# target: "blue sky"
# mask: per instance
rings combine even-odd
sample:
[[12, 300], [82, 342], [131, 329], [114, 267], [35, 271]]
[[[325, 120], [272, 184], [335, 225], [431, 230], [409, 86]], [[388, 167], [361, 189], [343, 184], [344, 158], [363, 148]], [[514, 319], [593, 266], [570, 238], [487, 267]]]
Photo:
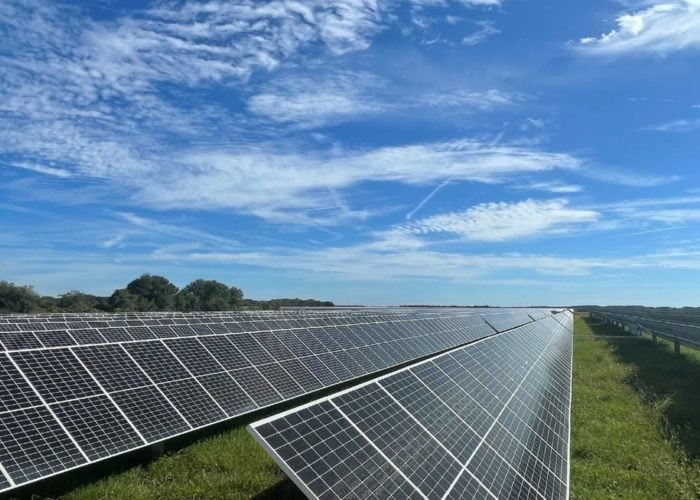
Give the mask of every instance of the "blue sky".
[[185, 1], [144, 3], [104, 0], [82, 3], [3, 0], [0, 9], [0, 278], [34, 286], [40, 293], [59, 294], [72, 289], [107, 294], [145, 271], [165, 275], [181, 287], [199, 276], [239, 286], [252, 298], [299, 296], [368, 304], [427, 303], [518, 305], [599, 303], [604, 304], [697, 305], [700, 300], [700, 139], [700, 0], [554, 2], [514, 0], [429, 0]]

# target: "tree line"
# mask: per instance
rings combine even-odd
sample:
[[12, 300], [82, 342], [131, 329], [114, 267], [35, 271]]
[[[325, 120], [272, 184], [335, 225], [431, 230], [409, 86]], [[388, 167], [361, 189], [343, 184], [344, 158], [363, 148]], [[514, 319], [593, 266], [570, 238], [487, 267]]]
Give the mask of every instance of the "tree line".
[[31, 286], [19, 285], [6, 281], [0, 281], [0, 313], [75, 312], [115, 312], [150, 311], [215, 311], [249, 309], [278, 309], [284, 306], [299, 306], [314, 307], [333, 306], [333, 302], [310, 299], [288, 299], [256, 300], [244, 298], [243, 292], [240, 288], [212, 280], [197, 279], [180, 289], [165, 277], [148, 274], [144, 274], [127, 284], [125, 288], [117, 289], [109, 296], [97, 296], [74, 290], [55, 297], [39, 295]]

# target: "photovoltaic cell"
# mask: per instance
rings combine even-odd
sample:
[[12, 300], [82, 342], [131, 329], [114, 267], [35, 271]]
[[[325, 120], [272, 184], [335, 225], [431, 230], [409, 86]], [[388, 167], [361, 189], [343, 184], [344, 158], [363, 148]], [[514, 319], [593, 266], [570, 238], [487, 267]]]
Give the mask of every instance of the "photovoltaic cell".
[[5, 332], [0, 338], [0, 340], [7, 351], [13, 350], [30, 349], [40, 348], [43, 347], [41, 343], [33, 333], [29, 332], [21, 332]]
[[184, 379], [178, 381], [161, 384], [159, 386], [167, 398], [176, 407], [189, 423], [193, 427], [200, 427], [210, 423], [224, 419], [227, 415], [222, 410], [195, 379]]
[[306, 392], [310, 392], [321, 388], [322, 385], [318, 378], [302, 364], [300, 360], [292, 359], [291, 360], [283, 361], [280, 364], [283, 368], [297, 383]]
[[68, 332], [67, 330], [51, 330], [49, 331], [44, 331], [36, 332], [35, 335], [45, 347], [63, 347], [73, 345], [75, 345], [75, 342]]
[[404, 371], [380, 381], [380, 385], [422, 425], [442, 443], [458, 460], [467, 461], [480, 442], [480, 438], [474, 430], [444, 403], [425, 385], [414, 375], [409, 371]]
[[255, 402], [260, 408], [282, 400], [281, 395], [275, 389], [261, 374], [256, 368], [251, 367], [237, 370], [233, 370], [229, 372], [234, 379], [241, 387]]
[[32, 406], [36, 406], [41, 404], [40, 399], [22, 377], [15, 367], [10, 361], [6, 354], [0, 354], [0, 412], [10, 411]]
[[106, 396], [95, 396], [51, 405], [53, 411], [89, 458], [95, 460], [141, 446], [145, 444], [128, 422]]
[[150, 381], [138, 366], [119, 345], [103, 345], [99, 346], [76, 347], [73, 351], [103, 387], [109, 392], [117, 391], [149, 385]]
[[256, 404], [234, 380], [228, 373], [220, 373], [197, 378], [202, 385], [227, 414], [229, 416], [234, 416], [256, 408]]
[[232, 370], [251, 366], [250, 362], [246, 359], [234, 345], [228, 340], [227, 336], [207, 336], [199, 339], [204, 347], [218, 362], [226, 370]]
[[259, 332], [254, 334], [253, 335], [254, 339], [271, 355], [274, 360], [279, 361], [295, 358], [294, 354], [271, 332]]
[[[54, 314], [0, 316], [0, 349], [9, 353], [0, 353], [0, 415], [22, 417], [16, 425], [29, 425], [38, 419], [55, 434], [52, 443], [69, 438], [65, 447], [70, 453], [56, 464], [49, 449], [45, 454], [40, 441], [36, 445], [48, 463], [0, 457], [0, 464], [15, 475], [25, 474], [25, 483], [92, 461], [106, 458], [212, 423], [450, 348], [495, 333], [480, 317], [495, 314], [487, 310], [327, 310], [321, 311], [179, 313]], [[549, 486], [549, 472], [559, 473], [564, 463], [556, 448], [565, 442], [567, 428], [560, 423], [562, 412], [557, 403], [542, 402], [543, 398], [568, 401], [567, 384], [552, 387], [546, 383], [546, 374], [523, 385], [526, 392], [516, 394], [501, 417], [514, 426], [512, 446], [528, 447], [529, 470], [546, 461], [539, 477]], [[451, 408], [455, 416], [437, 418], [435, 399], [428, 404], [412, 404], [405, 398], [434, 394], [438, 391], [411, 384], [381, 388], [394, 405], [410, 407], [424, 419], [417, 426], [454, 441], [448, 451], [456, 456], [468, 444], [467, 435], [455, 419], [467, 417]], [[401, 498], [417, 495], [409, 480], [371, 444], [369, 448], [381, 467], [361, 466], [367, 477], [358, 481], [343, 477], [333, 485], [339, 491], [346, 489], [368, 497]], [[400, 462], [407, 471], [422, 470], [432, 480], [442, 469], [421, 469], [418, 463]], [[497, 363], [517, 367], [517, 356], [500, 355]], [[23, 440], [21, 452], [35, 453], [29, 440]], [[510, 321], [523, 317], [497, 311]], [[495, 365], [477, 360], [485, 371]], [[513, 371], [503, 373], [507, 380], [513, 379]], [[471, 406], [468, 415], [477, 415], [477, 408]], [[356, 455], [343, 463], [355, 465]], [[440, 371], [458, 389], [459, 384]], [[6, 488], [0, 473], [0, 491]], [[60, 457], [66, 454], [57, 444]], [[472, 388], [486, 391], [481, 384]], [[325, 477], [330, 481], [337, 470]], [[482, 355], [495, 356], [493, 350]]]
[[189, 373], [171, 352], [161, 343], [157, 341], [151, 342], [143, 342], [124, 344], [125, 349], [155, 383], [166, 382], [190, 377]]
[[196, 376], [220, 372], [224, 369], [217, 361], [202, 345], [196, 338], [183, 338], [179, 339], [167, 340], [164, 343], [191, 373]]
[[341, 381], [319, 358], [312, 356], [313, 357], [302, 358], [299, 360], [303, 366], [315, 376], [320, 381], [323, 386], [331, 386]]
[[[563, 311], [557, 322], [547, 317], [451, 351], [340, 393], [249, 425], [249, 430], [302, 489], [312, 498], [344, 498], [353, 492], [345, 483], [362, 484], [387, 463], [400, 475], [411, 494], [427, 498], [516, 498], [563, 499], [568, 497], [568, 445], [570, 408], [572, 315]], [[369, 469], [355, 465], [364, 463], [367, 444], [386, 461]], [[350, 467], [336, 468], [336, 457]], [[365, 497], [377, 490], [371, 489], [358, 496]]]
[[[406, 481], [360, 434], [330, 403], [325, 402], [289, 417], [261, 427], [259, 431], [280, 457], [288, 463], [314, 496], [318, 498], [340, 497], [353, 498], [422, 498]], [[296, 430], [301, 425], [314, 430], [303, 435]], [[364, 479], [354, 472], [364, 473]]]
[[488, 490], [469, 472], [465, 472], [460, 476], [450, 492], [449, 498], [460, 499], [487, 500], [498, 499]]
[[0, 461], [11, 478], [16, 484], [20, 484], [67, 469], [87, 462], [85, 458], [48, 410], [44, 407], [40, 407], [0, 413]]
[[294, 397], [304, 393], [304, 389], [277, 363], [270, 363], [272, 364], [262, 365], [257, 368], [265, 378], [285, 399]]
[[11, 356], [42, 397], [49, 403], [100, 394], [102, 391], [89, 374], [80, 364], [73, 354], [67, 348], [41, 351], [21, 351], [12, 353]]
[[440, 443], [434, 439], [378, 385], [372, 384], [361, 388], [350, 394], [343, 395], [333, 400], [343, 414], [361, 430], [413, 484], [429, 498], [442, 498], [456, 478], [461, 468], [458, 462], [442, 449]]
[[69, 332], [77, 344], [98, 344], [105, 343], [106, 339], [100, 334], [98, 330], [85, 328], [87, 329], [74, 329]]
[[229, 340], [252, 364], [257, 365], [274, 362], [274, 360], [270, 354], [249, 334], [235, 334], [235, 335], [226, 336]]
[[141, 387], [112, 394], [113, 399], [148, 442], [154, 442], [187, 431], [190, 427], [175, 410], [171, 404], [153, 387]]
[[128, 332], [126, 328], [120, 327], [114, 327], [110, 328], [99, 329], [100, 334], [109, 342], [115, 342], [130, 341], [134, 339]]

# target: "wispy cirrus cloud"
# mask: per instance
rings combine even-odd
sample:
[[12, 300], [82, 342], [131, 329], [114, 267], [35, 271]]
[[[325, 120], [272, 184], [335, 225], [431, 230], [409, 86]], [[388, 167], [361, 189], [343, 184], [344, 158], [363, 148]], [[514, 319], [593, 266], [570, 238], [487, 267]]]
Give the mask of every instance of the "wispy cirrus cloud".
[[679, 119], [655, 124], [644, 128], [644, 130], [658, 132], [681, 133], [691, 132], [700, 128], [700, 118], [694, 118], [690, 119]]
[[477, 23], [480, 29], [462, 38], [461, 42], [463, 45], [474, 46], [485, 42], [489, 38], [501, 33], [501, 30], [496, 28], [493, 22], [487, 21], [482, 21]]
[[308, 128], [335, 122], [339, 122], [384, 112], [395, 107], [393, 102], [381, 98], [386, 82], [376, 76], [366, 72], [337, 71], [328, 74], [325, 78], [310, 74], [294, 75], [276, 79], [262, 87], [258, 93], [248, 99], [248, 109], [257, 116], [277, 122], [298, 124]]
[[[193, 208], [230, 208], [272, 220], [304, 222], [331, 223], [341, 216], [348, 217], [347, 208], [338, 207], [337, 199], [330, 194], [342, 195], [348, 188], [371, 182], [392, 182], [411, 185], [425, 185], [448, 177], [460, 182], [501, 183], [514, 174], [545, 172], [560, 169], [578, 169], [579, 159], [566, 154], [545, 152], [536, 148], [507, 145], [492, 145], [470, 140], [448, 142], [417, 144], [353, 151], [305, 153], [294, 151], [287, 153], [273, 153], [266, 146], [240, 148], [230, 151], [195, 151], [180, 159], [181, 167], [175, 174], [161, 171], [157, 182], [143, 183], [134, 196], [139, 203], [164, 208], [188, 207]], [[366, 213], [350, 211], [350, 215], [361, 217]]]
[[579, 47], [586, 52], [593, 54], [610, 55], [642, 53], [663, 54], [688, 49], [700, 49], [700, 2], [696, 0], [672, 0], [665, 3], [656, 3], [642, 9], [619, 15], [616, 20], [617, 28], [597, 37], [587, 37], [580, 40]]
[[591, 179], [597, 180], [608, 183], [637, 188], [647, 188], [660, 186], [673, 183], [679, 181], [680, 177], [676, 175], [660, 175], [625, 171], [610, 166], [604, 167], [590, 166], [581, 171], [582, 175]]
[[71, 172], [65, 169], [52, 167], [50, 166], [36, 164], [21, 162], [14, 162], [8, 166], [16, 168], [44, 174], [61, 178], [67, 178], [72, 176]]
[[528, 190], [543, 191], [556, 194], [570, 194], [579, 193], [584, 190], [583, 186], [576, 184], [572, 184], [559, 181], [543, 181], [539, 182], [534, 182], [517, 188], [521, 189]]
[[275, 122], [296, 124], [304, 129], [362, 119], [384, 114], [402, 114], [419, 113], [427, 108], [434, 113], [437, 108], [443, 116], [506, 109], [524, 102], [529, 98], [521, 93], [496, 89], [476, 90], [445, 88], [439, 91], [408, 88], [403, 89], [394, 83], [367, 72], [353, 71], [329, 71], [324, 74], [291, 74], [273, 79], [261, 87], [260, 91], [248, 98], [248, 110], [257, 117]]

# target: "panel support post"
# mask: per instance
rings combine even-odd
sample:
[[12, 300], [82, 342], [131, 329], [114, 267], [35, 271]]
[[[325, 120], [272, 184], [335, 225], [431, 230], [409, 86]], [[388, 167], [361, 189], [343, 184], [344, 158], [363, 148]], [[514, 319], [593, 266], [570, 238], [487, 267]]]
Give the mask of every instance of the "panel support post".
[[653, 332], [652, 333], [652, 339], [655, 344], [658, 343], [657, 336], [657, 334]]
[[681, 346], [680, 341], [676, 340], [674, 342], [674, 350], [675, 354], [679, 355], [681, 351]]
[[151, 454], [153, 459], [161, 457], [164, 454], [165, 450], [165, 445], [164, 441], [162, 441], [151, 445], [150, 450], [151, 448]]

